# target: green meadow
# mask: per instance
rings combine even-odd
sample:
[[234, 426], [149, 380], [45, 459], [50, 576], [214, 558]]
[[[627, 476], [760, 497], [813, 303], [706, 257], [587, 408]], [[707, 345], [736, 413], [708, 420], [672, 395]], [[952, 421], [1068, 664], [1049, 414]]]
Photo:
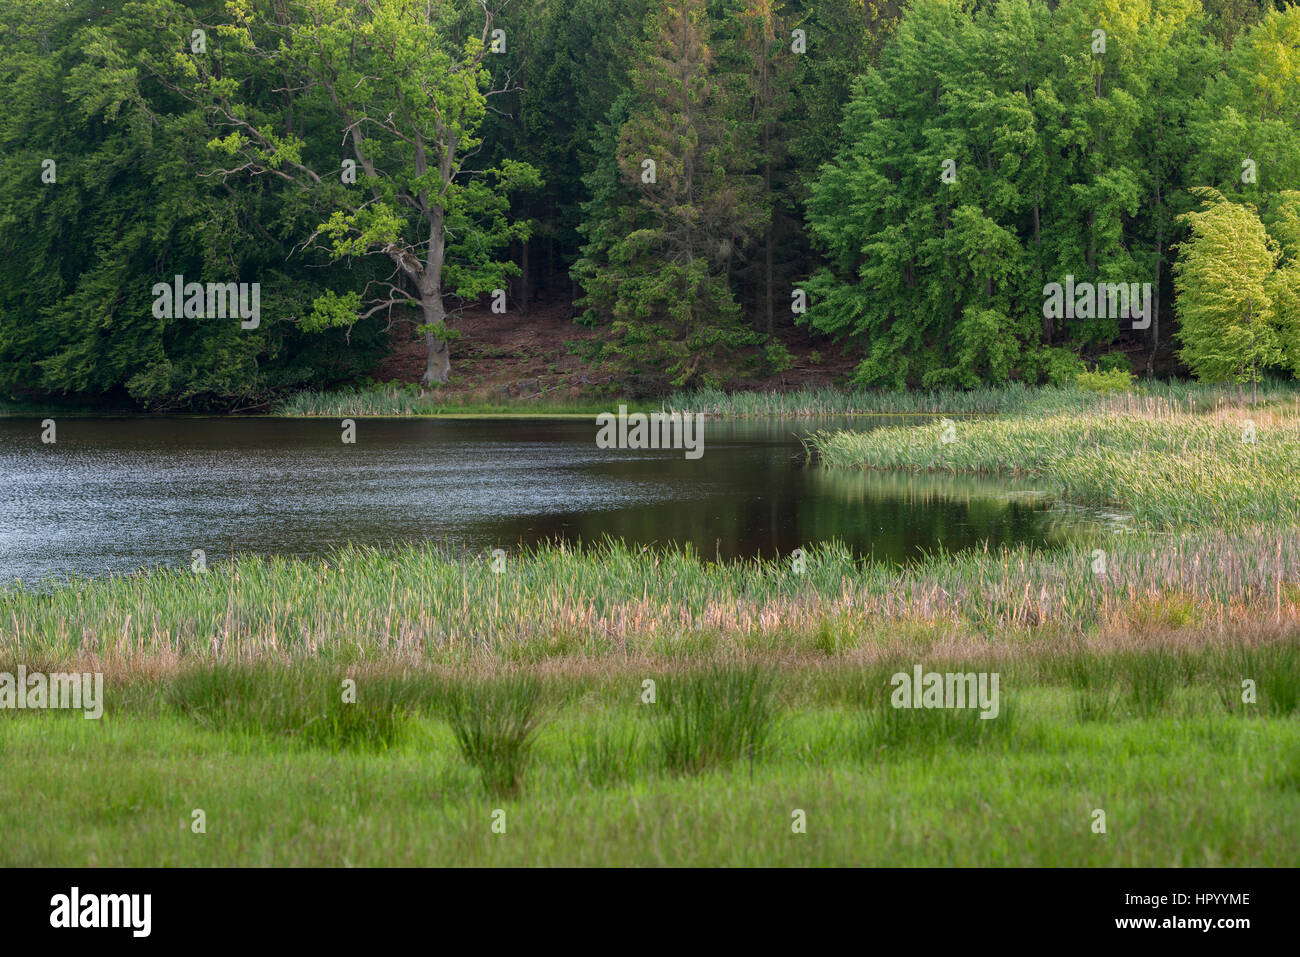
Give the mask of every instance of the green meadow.
[[[1294, 822], [1300, 814], [1300, 721], [1296, 721], [1296, 644], [1243, 661], [1223, 649], [1183, 657], [1137, 656], [1112, 669], [1109, 656], [1075, 655], [1005, 665], [1001, 715], [991, 722], [958, 712], [894, 710], [881, 693], [890, 665], [773, 669], [737, 663], [684, 672], [650, 668], [592, 675], [444, 675], [288, 666], [209, 667], [119, 680], [102, 721], [57, 713], [0, 720], [8, 797], [0, 806], [0, 833], [8, 865], [887, 865], [1290, 865], [1298, 850]], [[1259, 667], [1265, 690], [1254, 712], [1235, 703], [1235, 678], [1242, 663]], [[339, 704], [336, 692], [349, 673], [357, 682], [357, 703]], [[30, 829], [28, 802], [39, 804], [47, 826]], [[652, 674], [658, 700], [645, 704], [643, 682]]]

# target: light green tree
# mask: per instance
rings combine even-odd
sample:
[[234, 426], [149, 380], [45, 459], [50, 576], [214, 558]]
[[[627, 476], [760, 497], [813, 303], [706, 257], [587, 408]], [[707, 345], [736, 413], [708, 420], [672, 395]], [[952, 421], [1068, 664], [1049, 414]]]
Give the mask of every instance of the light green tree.
[[1173, 268], [1177, 296], [1176, 305], [1181, 325], [1178, 337], [1183, 344], [1179, 356], [1199, 379], [1210, 382], [1250, 382], [1253, 402], [1256, 398], [1256, 386], [1265, 368], [1281, 364], [1284, 358], [1275, 308], [1275, 271], [1281, 256], [1277, 243], [1269, 237], [1254, 207], [1229, 201], [1219, 192], [1210, 188], [1197, 188], [1192, 193], [1202, 200], [1202, 207], [1179, 217], [1190, 228], [1190, 237], [1180, 246], [1180, 256]]

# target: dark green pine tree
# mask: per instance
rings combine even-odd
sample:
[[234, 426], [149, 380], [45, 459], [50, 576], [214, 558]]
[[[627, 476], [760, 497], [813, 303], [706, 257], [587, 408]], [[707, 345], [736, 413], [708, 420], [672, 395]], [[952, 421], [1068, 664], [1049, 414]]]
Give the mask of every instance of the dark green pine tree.
[[682, 0], [667, 5], [656, 17], [647, 47], [631, 74], [632, 90], [612, 107], [608, 125], [598, 133], [600, 160], [586, 181], [593, 199], [587, 204], [583, 255], [574, 268], [574, 277], [586, 295], [579, 301], [585, 323], [609, 326], [601, 356], [631, 389], [649, 390], [663, 385], [692, 386], [718, 384], [739, 347], [759, 340], [741, 324], [739, 306], [729, 278], [737, 251], [765, 227], [760, 178], [748, 172], [758, 154], [751, 124], [740, 123], [715, 70], [708, 41], [710, 25], [702, 0]]

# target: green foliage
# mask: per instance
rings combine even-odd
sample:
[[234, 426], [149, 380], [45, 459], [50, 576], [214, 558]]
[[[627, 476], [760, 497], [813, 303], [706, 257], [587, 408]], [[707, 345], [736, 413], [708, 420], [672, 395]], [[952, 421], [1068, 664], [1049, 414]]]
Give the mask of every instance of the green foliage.
[[1027, 357], [1023, 367], [1026, 379], [1033, 381], [1044, 381], [1055, 387], [1074, 385], [1079, 374], [1086, 371], [1086, 365], [1078, 355], [1071, 350], [1060, 348], [1041, 349]]
[[1122, 371], [1127, 372], [1131, 371], [1131, 362], [1126, 354], [1119, 352], [1110, 352], [1097, 357], [1093, 363], [1096, 371], [1103, 372]]
[[1192, 121], [1200, 147], [1190, 159], [1196, 183], [1216, 188], [1232, 201], [1252, 203], [1269, 215], [1278, 196], [1284, 191], [1300, 189], [1300, 128], [1295, 121], [1300, 104], [1300, 8], [1288, 4], [1285, 10], [1269, 9], [1257, 24], [1237, 36], [1225, 58], [1222, 70], [1209, 79]]
[[713, 28], [701, 0], [685, 0], [665, 7], [655, 19], [651, 37], [631, 74], [632, 95], [619, 98], [597, 135], [599, 163], [587, 181], [593, 195], [583, 230], [589, 241], [572, 273], [586, 294], [578, 302], [585, 322], [610, 326], [602, 355], [626, 381], [650, 386], [709, 384], [738, 347], [760, 342], [740, 324], [740, 309], [727, 279], [731, 260], [770, 216], [759, 203], [756, 178], [743, 172], [744, 155], [754, 149], [751, 131], [734, 119], [727, 86], [714, 63], [707, 41]]
[[350, 327], [355, 323], [357, 313], [361, 305], [361, 298], [359, 293], [352, 291], [340, 295], [331, 290], [314, 300], [312, 311], [303, 321], [302, 328], [308, 331], [317, 331], [334, 327]]
[[1124, 392], [1131, 390], [1135, 382], [1134, 375], [1125, 369], [1112, 369], [1104, 371], [1099, 370], [1081, 372], [1076, 377], [1075, 381], [1078, 387], [1085, 390], [1099, 393]]
[[[1300, 8], [1234, 0], [1064, 0], [774, 1], [524, 0], [485, 7], [462, 0], [128, 0], [108, 7], [90, 0], [0, 0], [0, 75], [9, 94], [0, 105], [0, 393], [15, 399], [128, 400], [151, 411], [261, 409], [296, 389], [328, 390], [376, 368], [396, 328], [427, 337], [427, 384], [447, 380], [456, 315], [501, 288], [522, 320], [529, 301], [575, 299], [579, 320], [601, 329], [591, 357], [606, 365], [611, 392], [644, 395], [722, 385], [749, 368], [778, 373], [788, 360], [767, 345], [799, 323], [846, 341], [861, 388], [950, 390], [1019, 381], [1072, 387], [1083, 356], [1112, 353], [1153, 375], [1176, 335], [1181, 358], [1198, 377], [1241, 383], [1300, 364]], [[154, 317], [150, 288], [179, 274], [190, 280], [260, 282], [263, 320], [255, 330], [228, 321]], [[1069, 274], [1081, 282], [1151, 282], [1158, 305], [1146, 329], [1113, 317], [1045, 317], [1042, 288]], [[1258, 227], [1197, 205], [1201, 186], [1254, 213]], [[505, 31], [505, 51], [489, 50], [486, 18]], [[788, 311], [794, 288], [810, 296], [806, 315]], [[656, 183], [641, 182], [643, 160], [657, 161]], [[42, 181], [44, 160], [57, 162], [57, 182]], [[1213, 279], [1211, 262], [1246, 272]], [[190, 46], [197, 27], [207, 29], [206, 51]], [[1093, 50], [1092, 30], [1105, 30], [1106, 51]]]
[[[373, 366], [386, 346], [375, 322], [362, 323], [347, 341], [340, 331], [311, 337], [301, 331], [302, 306], [334, 285], [336, 277], [320, 275], [320, 258], [289, 255], [302, 222], [291, 196], [267, 186], [234, 195], [200, 173], [201, 144], [211, 139], [202, 111], [171, 91], [190, 77], [189, 35], [196, 20], [219, 21], [225, 5], [217, 0], [182, 5], [168, 0], [139, 0], [104, 10], [92, 3], [0, 3], [0, 71], [10, 92], [0, 110], [0, 392], [98, 397], [124, 393], [145, 408], [162, 411], [259, 408], [275, 395], [307, 385], [329, 388]], [[188, 281], [260, 281], [262, 319], [257, 329], [244, 330], [236, 319], [155, 318], [151, 288], [180, 274]], [[55, 183], [41, 182], [42, 159], [56, 160]], [[363, 269], [351, 281], [370, 278]]]
[[764, 348], [764, 363], [767, 370], [772, 373], [782, 373], [790, 369], [796, 362], [795, 357], [785, 345], [778, 340], [773, 340]]
[[[486, 6], [473, 15], [453, 0], [414, 5], [407, 0], [344, 0], [323, 6], [311, 3], [264, 4], [250, 0], [237, 6], [239, 42], [228, 54], [220, 72], [200, 59], [186, 93], [201, 107], [218, 134], [209, 144], [235, 165], [211, 172], [227, 185], [248, 189], [245, 174], [274, 174], [301, 197], [304, 215], [319, 216], [313, 231], [298, 238], [304, 245], [317, 245], [332, 261], [377, 260], [392, 270], [389, 278], [317, 299], [310, 328], [347, 324], [344, 308], [356, 303], [354, 320], [383, 313], [389, 324], [401, 320], [425, 334], [430, 355], [424, 382], [445, 382], [448, 376], [445, 293], [472, 300], [503, 285], [519, 268], [498, 254], [508, 242], [529, 237], [529, 223], [509, 217], [510, 193], [539, 188], [541, 175], [527, 163], [506, 157], [492, 167], [473, 169], [465, 163], [479, 151], [491, 80], [484, 40], [492, 18]], [[255, 105], [224, 85], [223, 76], [231, 70], [266, 71], [294, 80], [286, 94], [292, 106], [252, 122], [248, 114]], [[340, 174], [338, 153], [340, 140], [346, 161]], [[314, 124], [298, 122], [297, 115], [312, 117]]]
[[[1182, 121], [1205, 77], [1194, 5], [1127, 10], [1084, 2], [1049, 6], [1022, 0], [970, 7], [947, 0], [922, 0], [911, 7], [877, 63], [857, 81], [842, 120], [842, 147], [811, 184], [808, 225], [828, 264], [808, 281], [813, 303], [805, 318], [813, 328], [857, 343], [866, 355], [855, 373], [859, 384], [892, 387], [972, 386], [1018, 378], [1064, 382], [1069, 374], [1041, 355], [1041, 347], [1074, 351], [1112, 341], [1122, 332], [1114, 317], [1073, 320], [1065, 327], [1043, 317], [1042, 288], [1070, 273], [1082, 281], [1160, 281], [1166, 224], [1165, 196], [1191, 143]], [[1091, 52], [1087, 38], [1096, 27], [1105, 27], [1110, 45], [1104, 57]], [[1152, 165], [1148, 132], [1159, 133], [1159, 161]]]
[[1201, 210], [1182, 215], [1192, 231], [1175, 269], [1182, 348], [1179, 355], [1200, 380], [1258, 383], [1267, 367], [1280, 365], [1284, 359], [1272, 284], [1281, 253], [1275, 241], [1268, 236], [1253, 207], [1228, 201], [1218, 191], [1206, 188], [1194, 191], [1204, 204]]

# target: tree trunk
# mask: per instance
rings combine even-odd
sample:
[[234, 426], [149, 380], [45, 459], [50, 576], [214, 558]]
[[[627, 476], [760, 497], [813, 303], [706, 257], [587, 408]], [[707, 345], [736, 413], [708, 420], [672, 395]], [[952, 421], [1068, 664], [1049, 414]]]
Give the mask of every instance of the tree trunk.
[[[446, 342], [431, 329], [425, 333], [425, 341], [427, 352], [427, 367], [421, 381], [424, 386], [447, 383], [450, 371], [449, 350]], [[442, 327], [445, 319], [440, 293], [434, 293], [431, 297], [426, 295], [421, 307], [425, 325]]]
[[[446, 340], [437, 334], [443, 330], [445, 323], [445, 313], [442, 296], [441, 276], [445, 260], [445, 210], [440, 206], [434, 206], [429, 210], [430, 230], [427, 255], [418, 279], [424, 324], [431, 328], [426, 332], [427, 364], [426, 371], [421, 381], [426, 386], [446, 383], [450, 373], [449, 349]], [[440, 171], [445, 181], [450, 178], [451, 150], [445, 153]]]
[[1153, 297], [1151, 321], [1151, 343], [1146, 365], [1146, 377], [1152, 380], [1154, 372], [1154, 362], [1159, 343], [1159, 326], [1160, 288], [1163, 260], [1163, 230], [1162, 225], [1157, 228], [1156, 247], [1156, 280], [1153, 287]]
[[[772, 183], [772, 165], [770, 155], [770, 144], [771, 134], [770, 125], [764, 122], [762, 136], [765, 161], [763, 173], [764, 181], [764, 201], [769, 207], [769, 218], [764, 239], [765, 252], [765, 306], [766, 332], [770, 337], [774, 331], [774, 304], [775, 298], [774, 265], [775, 218], [776, 204], [773, 200]], [[762, 93], [765, 106], [767, 93], [766, 58], [764, 64], [763, 87]]]
[[444, 384], [448, 381], [450, 371], [449, 352], [446, 342], [439, 338], [431, 331], [426, 333], [425, 339], [427, 350], [427, 368], [420, 382], [427, 387], [437, 384]]
[[520, 291], [519, 300], [519, 311], [522, 316], [527, 316], [528, 312], [529, 290], [529, 240], [525, 239], [522, 243], [521, 254], [521, 271], [519, 287]]

